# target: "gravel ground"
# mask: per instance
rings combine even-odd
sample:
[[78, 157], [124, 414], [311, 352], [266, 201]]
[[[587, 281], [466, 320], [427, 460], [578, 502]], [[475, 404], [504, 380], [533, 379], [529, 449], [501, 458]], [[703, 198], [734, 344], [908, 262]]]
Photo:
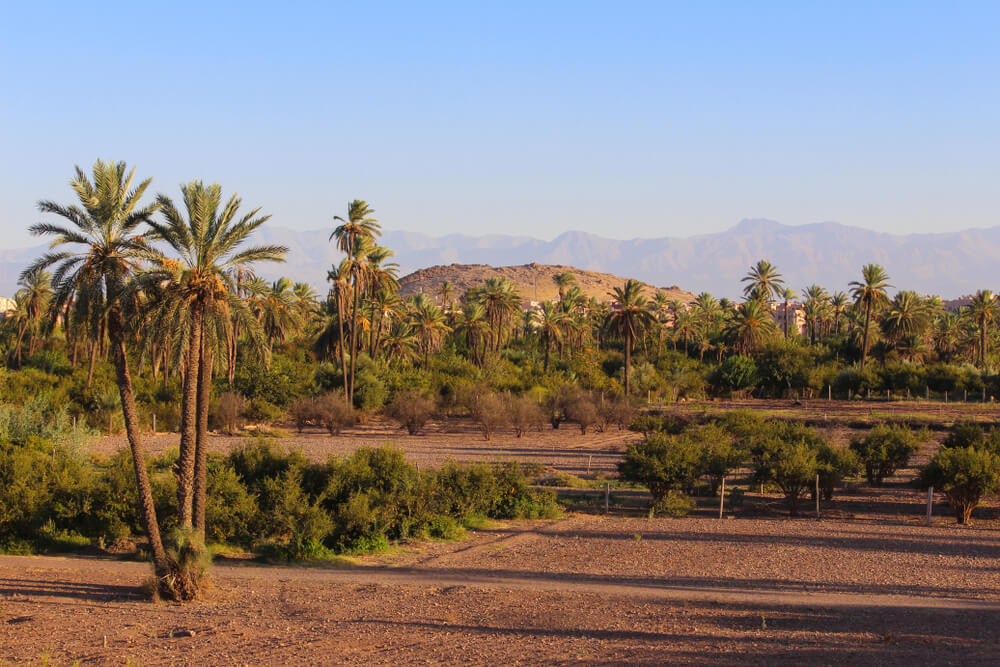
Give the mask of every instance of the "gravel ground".
[[[0, 558], [0, 664], [53, 663], [131, 664], [665, 664], [993, 664], [1000, 641], [1000, 604], [997, 592], [997, 534], [995, 530], [857, 524], [843, 521], [711, 520], [653, 520], [574, 516], [550, 522], [514, 522], [455, 543], [408, 544], [394, 554], [363, 559], [365, 568], [345, 572], [356, 580], [343, 584], [340, 571], [303, 568], [216, 567], [215, 587], [206, 601], [185, 605], [144, 602], [135, 589], [149, 573], [142, 564], [108, 561]], [[392, 584], [392, 573], [406, 573], [417, 585]], [[671, 598], [657, 599], [654, 593], [667, 587]]]

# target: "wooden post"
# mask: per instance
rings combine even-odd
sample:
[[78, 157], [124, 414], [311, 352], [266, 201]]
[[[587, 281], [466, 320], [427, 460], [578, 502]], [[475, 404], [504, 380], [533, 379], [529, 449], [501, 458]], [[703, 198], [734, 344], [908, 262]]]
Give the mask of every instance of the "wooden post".
[[934, 486], [929, 486], [927, 493], [926, 520], [926, 525], [929, 526], [931, 525], [932, 512], [933, 508], [933, 496]]
[[606, 481], [605, 506], [605, 511], [607, 515], [610, 510], [610, 483]]
[[828, 385], [828, 401], [832, 401], [832, 385]]
[[719, 515], [719, 519], [723, 519], [724, 507], [725, 491], [726, 479], [724, 475], [722, 478], [721, 490], [720, 494]]
[[152, 433], [155, 434], [157, 429], [156, 422], [156, 414], [154, 411], [152, 414]]
[[946, 405], [948, 402], [948, 396], [949, 392], [947, 391], [945, 391], [944, 396]]
[[968, 392], [966, 388], [964, 391], [963, 403], [968, 401]]
[[815, 480], [815, 495], [816, 511], [816, 515], [817, 521], [820, 517], [820, 476], [821, 475], [817, 474]]
[[588, 465], [587, 472], [588, 476], [591, 472], [591, 469], [592, 455], [588, 455]]

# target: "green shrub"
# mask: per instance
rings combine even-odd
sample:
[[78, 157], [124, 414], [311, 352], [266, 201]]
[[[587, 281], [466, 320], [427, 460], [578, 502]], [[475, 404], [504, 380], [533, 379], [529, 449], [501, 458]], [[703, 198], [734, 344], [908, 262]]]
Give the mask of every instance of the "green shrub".
[[971, 447], [952, 447], [941, 449], [922, 470], [916, 482], [918, 487], [926, 489], [930, 486], [945, 493], [960, 525], [969, 523], [973, 510], [980, 504], [982, 496], [1000, 491], [1000, 457], [986, 449]]
[[409, 435], [418, 435], [434, 413], [435, 402], [418, 390], [404, 390], [399, 392], [385, 410], [386, 416], [398, 422], [401, 428], [405, 428]]
[[858, 474], [861, 469], [861, 463], [856, 453], [850, 449], [825, 443], [817, 449], [817, 469], [820, 479], [820, 489], [823, 500], [832, 500], [835, 489], [843, 483], [844, 479]]
[[776, 430], [774, 434], [757, 445], [753, 453], [755, 468], [755, 478], [761, 482], [769, 482], [775, 484], [786, 498], [791, 516], [797, 516], [802, 496], [813, 486], [818, 467], [816, 448], [803, 437], [780, 432]]
[[655, 502], [665, 497], [669, 491], [677, 489], [691, 489], [695, 481], [702, 473], [702, 451], [698, 443], [685, 435], [668, 435], [653, 433], [646, 436], [640, 441], [629, 445], [622, 460], [617, 467], [623, 480], [642, 484], [648, 488]]
[[711, 495], [716, 495], [724, 477], [728, 476], [732, 470], [742, 465], [748, 456], [747, 450], [737, 444], [733, 436], [720, 426], [713, 424], [709, 424], [694, 431], [691, 435], [701, 446], [701, 470], [709, 479]]
[[680, 492], [671, 490], [660, 499], [654, 501], [651, 505], [649, 515], [650, 518], [660, 515], [676, 518], [680, 518], [689, 514], [696, 509], [695, 501], [688, 496]]
[[918, 451], [927, 438], [926, 431], [916, 432], [905, 426], [899, 425], [879, 424], [871, 429], [865, 438], [854, 438], [849, 446], [858, 456], [865, 469], [867, 478], [870, 484], [880, 486], [886, 477], [891, 476], [899, 468], [906, 465], [910, 457]]
[[986, 434], [982, 426], [974, 422], [957, 422], [949, 429], [949, 433], [942, 442], [942, 447], [951, 448], [981, 447], [985, 442], [986, 438]]
[[206, 537], [212, 541], [222, 543], [232, 543], [251, 546], [260, 533], [255, 525], [258, 521], [259, 509], [255, 497], [250, 494], [233, 467], [224, 461], [213, 458], [208, 465], [205, 515], [206, 519]]

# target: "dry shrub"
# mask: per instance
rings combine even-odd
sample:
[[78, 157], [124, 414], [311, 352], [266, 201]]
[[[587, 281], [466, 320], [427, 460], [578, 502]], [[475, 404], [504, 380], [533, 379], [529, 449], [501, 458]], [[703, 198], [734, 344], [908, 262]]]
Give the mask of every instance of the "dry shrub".
[[331, 435], [339, 435], [344, 427], [353, 426], [356, 422], [356, 417], [352, 408], [346, 404], [342, 395], [337, 392], [329, 392], [315, 400], [315, 414], [320, 423], [328, 430]]
[[518, 438], [531, 429], [541, 430], [545, 420], [545, 416], [540, 406], [530, 398], [523, 396], [509, 398], [507, 402], [507, 410], [510, 422]]
[[473, 420], [481, 430], [485, 440], [490, 440], [494, 432], [498, 429], [509, 423], [503, 401], [496, 393], [489, 391], [475, 391], [469, 393], [465, 398], [464, 402]]
[[385, 409], [386, 416], [398, 422], [401, 428], [405, 428], [410, 435], [417, 435], [426, 424], [433, 414], [435, 407], [434, 401], [418, 391], [410, 389], [399, 392], [393, 401]]
[[236, 432], [241, 425], [243, 411], [246, 405], [245, 399], [237, 393], [231, 392], [225, 392], [219, 398], [215, 413], [215, 421], [220, 429], [231, 435]]
[[597, 409], [599, 418], [598, 425], [599, 430], [603, 432], [607, 428], [612, 425], [617, 425], [619, 430], [627, 428], [632, 422], [634, 411], [627, 401], [619, 399], [604, 399], [598, 405]]
[[301, 433], [306, 425], [319, 419], [317, 410], [316, 399], [306, 397], [296, 400], [289, 408], [289, 413], [295, 423], [298, 432]]
[[575, 423], [579, 426], [582, 434], [586, 434], [588, 428], [598, 423], [599, 419], [598, 409], [590, 397], [581, 392], [568, 401], [564, 408], [566, 419]]

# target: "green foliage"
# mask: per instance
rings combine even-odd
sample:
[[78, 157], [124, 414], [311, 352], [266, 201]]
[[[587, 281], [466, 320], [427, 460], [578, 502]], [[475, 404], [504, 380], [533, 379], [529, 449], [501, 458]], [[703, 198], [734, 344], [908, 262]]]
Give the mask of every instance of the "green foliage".
[[797, 516], [801, 499], [811, 486], [818, 471], [817, 450], [810, 438], [800, 431], [785, 429], [774, 429], [771, 435], [755, 446], [753, 453], [755, 477], [758, 481], [773, 483], [780, 489], [789, 505], [790, 515]]
[[928, 437], [926, 431], [916, 432], [903, 425], [878, 424], [865, 437], [852, 440], [850, 447], [858, 456], [865, 469], [869, 484], [881, 486], [886, 477], [892, 476], [899, 467], [905, 466], [911, 456], [917, 452]]
[[670, 490], [683, 489], [691, 489], [702, 471], [702, 451], [699, 442], [685, 434], [677, 435], [668, 435], [660, 433], [647, 434], [641, 441], [629, 445], [622, 460], [617, 467], [623, 480], [642, 484], [648, 488], [654, 499], [654, 503], [664, 498]]
[[835, 488], [841, 485], [845, 478], [856, 476], [862, 469], [861, 463], [856, 453], [850, 449], [829, 444], [824, 442], [817, 450], [817, 472], [820, 477], [820, 489], [823, 500], [832, 500]]
[[1000, 457], [995, 453], [983, 448], [969, 446], [942, 448], [921, 471], [916, 483], [921, 488], [932, 486], [937, 490], [944, 492], [955, 513], [958, 524], [968, 524], [973, 511], [980, 503], [984, 495], [997, 493], [1000, 489]]
[[734, 355], [729, 357], [723, 362], [715, 373], [713, 379], [717, 387], [734, 392], [742, 391], [753, 387], [759, 382], [759, 373], [757, 365], [753, 359], [740, 355]]
[[675, 490], [671, 490], [666, 495], [652, 503], [649, 513], [649, 517], [652, 518], [658, 515], [667, 516], [674, 518], [680, 518], [686, 516], [696, 509], [695, 501], [687, 495]]

